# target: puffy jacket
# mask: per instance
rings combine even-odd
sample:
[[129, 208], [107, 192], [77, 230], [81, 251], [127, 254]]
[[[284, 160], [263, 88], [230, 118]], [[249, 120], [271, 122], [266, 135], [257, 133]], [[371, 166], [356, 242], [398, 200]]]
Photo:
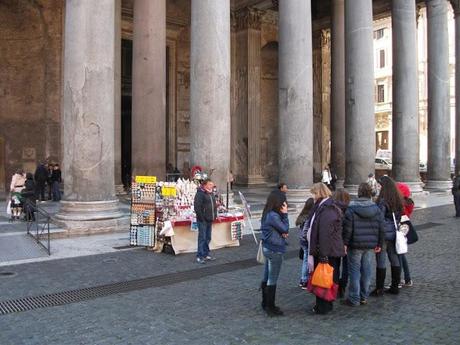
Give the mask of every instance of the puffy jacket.
[[272, 251], [280, 253], [285, 253], [287, 243], [286, 239], [282, 237], [282, 234], [287, 234], [289, 231], [289, 222], [287, 214], [280, 214], [274, 211], [269, 211], [266, 215], [261, 221], [262, 243], [264, 247]]
[[199, 188], [195, 196], [194, 203], [194, 208], [198, 222], [213, 222], [217, 217], [217, 206], [215, 198], [213, 194], [206, 192], [203, 188]]
[[345, 214], [343, 229], [343, 238], [344, 244], [353, 249], [372, 249], [378, 246], [382, 248], [385, 238], [385, 225], [383, 215], [381, 211], [377, 205], [369, 199], [365, 198], [360, 198], [351, 202]]
[[[340, 257], [345, 256], [344, 246], [342, 238], [342, 221], [343, 215], [340, 209], [330, 197], [319, 206], [315, 207], [315, 216], [311, 227], [310, 244], [309, 249], [311, 255], [321, 257]], [[317, 206], [321, 202], [317, 201]]]

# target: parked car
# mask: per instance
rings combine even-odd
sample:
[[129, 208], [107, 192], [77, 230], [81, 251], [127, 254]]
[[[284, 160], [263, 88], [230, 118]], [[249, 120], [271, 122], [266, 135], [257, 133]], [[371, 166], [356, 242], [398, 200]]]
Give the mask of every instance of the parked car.
[[380, 158], [375, 158], [375, 169], [378, 170], [391, 170], [392, 168], [392, 163], [390, 159]]

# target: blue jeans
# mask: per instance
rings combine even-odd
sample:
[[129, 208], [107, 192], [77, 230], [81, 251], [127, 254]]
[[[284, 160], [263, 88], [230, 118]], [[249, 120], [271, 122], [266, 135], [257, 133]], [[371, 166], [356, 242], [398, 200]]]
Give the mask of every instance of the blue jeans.
[[301, 272], [300, 282], [302, 283], [306, 283], [308, 280], [309, 275], [308, 268], [308, 246], [301, 245], [304, 255], [303, 254], [303, 259], [302, 263]]
[[61, 199], [61, 195], [59, 187], [59, 182], [55, 181], [54, 181], [52, 185], [53, 202], [54, 201], [60, 201]]
[[400, 266], [398, 254], [396, 253], [395, 242], [393, 241], [386, 241], [386, 249], [382, 248], [381, 252], [376, 254], [377, 268], [386, 268], [386, 260], [385, 253], [388, 256], [391, 266], [398, 267]]
[[399, 256], [399, 260], [401, 268], [404, 270], [404, 279], [406, 283], [410, 281], [411, 279], [408, 263], [405, 254], [400, 254]]
[[373, 250], [369, 249], [365, 250], [349, 249], [347, 254], [348, 260], [349, 282], [349, 296], [348, 298], [353, 304], [358, 305], [361, 300], [367, 300], [369, 294], [369, 290], [372, 274], [372, 262]]
[[209, 244], [211, 240], [211, 238], [212, 222], [197, 222], [198, 228], [198, 242], [197, 257], [200, 258], [204, 258], [208, 256], [210, 251], [209, 248]]
[[263, 253], [266, 259], [264, 270], [264, 275], [263, 282], [266, 282], [268, 287], [269, 286], [277, 285], [277, 282], [279, 275], [283, 258], [283, 253], [274, 252], [264, 247], [263, 248]]

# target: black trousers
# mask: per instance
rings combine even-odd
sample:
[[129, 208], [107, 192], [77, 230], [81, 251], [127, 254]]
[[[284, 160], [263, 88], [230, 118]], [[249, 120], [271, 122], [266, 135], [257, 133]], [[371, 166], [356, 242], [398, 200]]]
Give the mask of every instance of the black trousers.
[[[331, 311], [333, 310], [333, 302], [330, 302], [325, 300], [318, 297], [316, 297], [316, 312], [319, 314], [326, 314]], [[334, 268], [333, 275], [333, 279], [334, 283], [338, 284], [339, 283], [340, 267], [340, 257], [329, 257], [328, 260], [329, 264]], [[315, 263], [314, 261], [315, 269], [319, 262], [319, 261], [317, 257], [315, 257]]]
[[460, 193], [453, 195], [456, 212], [456, 217], [460, 217]]
[[45, 182], [43, 181], [38, 181], [36, 182], [35, 191], [35, 195], [36, 199], [43, 201], [45, 200]]

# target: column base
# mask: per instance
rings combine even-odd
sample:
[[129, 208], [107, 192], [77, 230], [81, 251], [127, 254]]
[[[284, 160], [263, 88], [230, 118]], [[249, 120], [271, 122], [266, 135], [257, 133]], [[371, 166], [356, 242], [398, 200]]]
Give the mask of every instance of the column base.
[[441, 181], [439, 180], [428, 180], [425, 186], [425, 189], [429, 191], [449, 191], [452, 187], [452, 181], [450, 180]]
[[112, 200], [108, 201], [79, 202], [73, 201], [61, 201], [61, 207], [58, 213], [52, 219], [53, 223], [68, 231], [69, 235], [83, 235], [94, 234], [117, 231], [128, 231], [129, 227], [129, 219], [128, 215], [121, 212], [118, 206], [118, 200]]
[[288, 203], [291, 204], [299, 204], [303, 207], [304, 204], [306, 200], [312, 196], [310, 189], [289, 189], [287, 193], [286, 194]]
[[115, 184], [115, 189], [116, 195], [125, 195], [126, 193], [125, 188], [124, 190], [124, 185], [122, 184], [117, 184], [116, 186]]
[[335, 187], [336, 189], [339, 188], [344, 188], [344, 186], [345, 180], [341, 179], [340, 179], [336, 181]]
[[266, 185], [266, 181], [264, 177], [262, 175], [258, 175], [258, 174], [256, 175], [249, 175], [247, 181], [247, 185], [250, 186], [255, 186]]
[[350, 195], [356, 196], [358, 193], [359, 185], [353, 184], [344, 184], [344, 188], [350, 193]]

